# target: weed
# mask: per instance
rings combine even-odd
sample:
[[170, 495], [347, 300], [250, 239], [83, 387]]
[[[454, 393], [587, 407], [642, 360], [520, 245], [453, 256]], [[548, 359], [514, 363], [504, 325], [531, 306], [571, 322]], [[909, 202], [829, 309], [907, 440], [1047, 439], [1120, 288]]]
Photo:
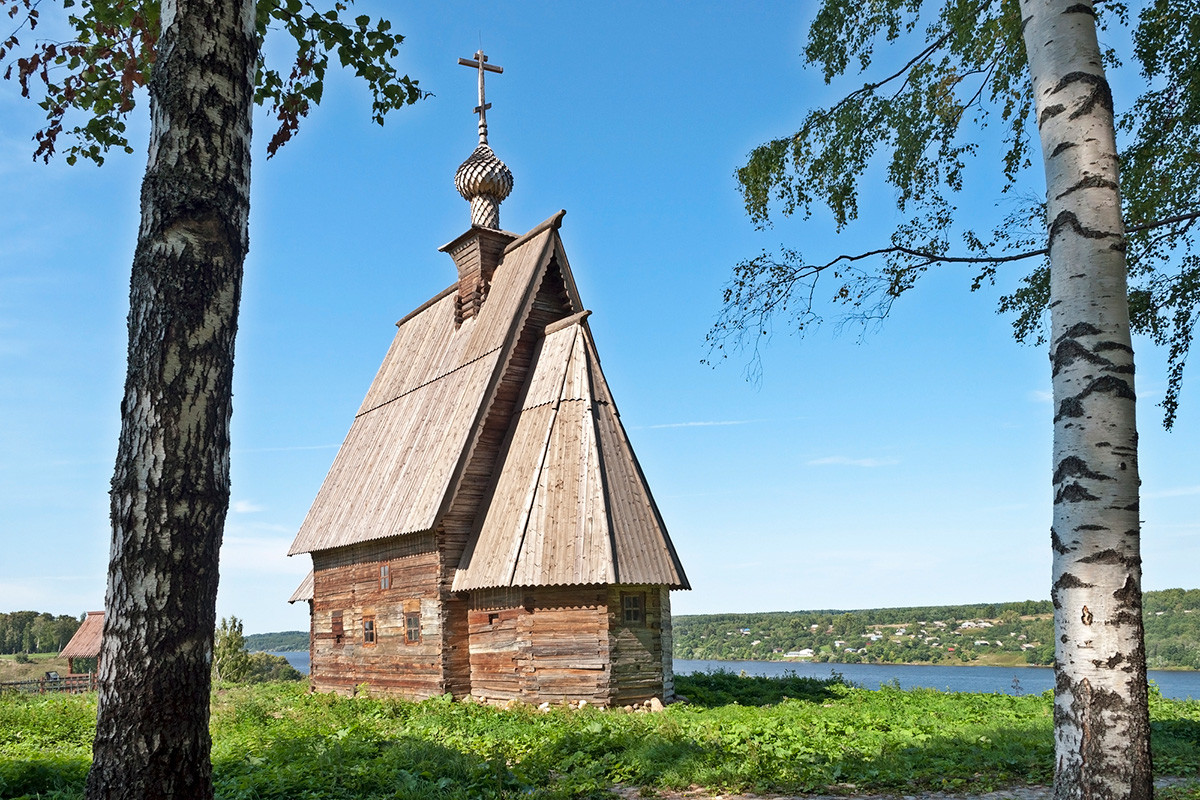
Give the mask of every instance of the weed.
[[[603, 797], [616, 782], [652, 790], [700, 785], [715, 791], [835, 793], [837, 786], [854, 784], [856, 793], [908, 794], [928, 790], [982, 791], [1001, 786], [1050, 780], [1052, 769], [1052, 700], [1050, 695], [967, 694], [884, 687], [875, 692], [847, 685], [839, 679], [755, 678], [717, 673], [677, 678], [677, 689], [692, 700], [657, 714], [558, 708], [542, 714], [529, 706], [507, 710], [437, 698], [420, 703], [360, 696], [350, 698], [308, 693], [304, 682], [230, 687], [214, 693], [212, 722], [214, 778], [217, 799], [456, 798], [555, 800], [572, 797]], [[0, 697], [0, 797], [80, 798], [89, 762], [95, 715], [95, 696]], [[1200, 770], [1200, 702], [1168, 700], [1151, 693], [1154, 764], [1163, 775], [1196, 776]], [[1194, 784], [1166, 791], [1164, 800], [1200, 800]]]

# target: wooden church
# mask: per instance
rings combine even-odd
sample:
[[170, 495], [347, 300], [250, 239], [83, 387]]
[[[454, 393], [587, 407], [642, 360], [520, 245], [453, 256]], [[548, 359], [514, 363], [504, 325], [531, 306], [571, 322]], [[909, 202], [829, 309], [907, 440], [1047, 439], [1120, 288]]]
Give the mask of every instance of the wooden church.
[[605, 378], [559, 232], [562, 210], [521, 236], [499, 228], [499, 204], [512, 190], [513, 175], [487, 144], [483, 71], [500, 72], [481, 54], [460, 62], [479, 70], [479, 145], [456, 172], [455, 185], [471, 206], [471, 228], [443, 247], [457, 268], [457, 281], [398, 322], [395, 337], [289, 553], [311, 554], [313, 570], [291, 599], [311, 603], [311, 686], [318, 691], [352, 692], [357, 688], [418, 699], [447, 693], [489, 702], [575, 702], [619, 706], [673, 695], [670, 590], [691, 588], [621, 422]]

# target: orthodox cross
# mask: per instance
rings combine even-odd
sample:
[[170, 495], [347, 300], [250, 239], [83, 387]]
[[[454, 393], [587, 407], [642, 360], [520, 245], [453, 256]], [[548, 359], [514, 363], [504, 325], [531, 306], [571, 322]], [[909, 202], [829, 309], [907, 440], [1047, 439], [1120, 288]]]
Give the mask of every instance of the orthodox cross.
[[479, 104], [473, 111], [479, 115], [479, 144], [487, 144], [486, 110], [492, 106], [485, 101], [484, 77], [485, 72], [503, 73], [503, 67], [491, 65], [481, 49], [475, 53], [475, 59], [458, 58], [458, 64], [478, 69], [478, 86]]

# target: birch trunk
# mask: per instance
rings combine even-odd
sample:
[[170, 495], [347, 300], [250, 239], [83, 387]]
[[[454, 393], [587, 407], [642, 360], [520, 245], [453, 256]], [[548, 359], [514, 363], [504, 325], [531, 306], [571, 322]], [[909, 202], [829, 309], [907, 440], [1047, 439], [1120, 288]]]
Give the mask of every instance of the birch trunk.
[[1020, 0], [1046, 175], [1051, 275], [1051, 353], [1054, 405], [1053, 486], [1055, 491], [1052, 531], [1056, 650], [1055, 673], [1056, 800], [1151, 798], [1152, 780], [1142, 615], [1138, 477], [1133, 357], [1128, 314], [1124, 228], [1121, 216], [1112, 96], [1102, 66], [1094, 12], [1090, 0]]
[[141, 192], [141, 219], [131, 278], [128, 366], [122, 410], [122, 428], [111, 495], [112, 537], [94, 760], [85, 791], [88, 799], [168, 797], [180, 800], [212, 797], [209, 730], [210, 674], [220, 545], [229, 496], [229, 430], [234, 343], [244, 258], [248, 248], [251, 106], [256, 48], [253, 28], [254, 0], [164, 0], [158, 54], [150, 85], [152, 127], [148, 165]]

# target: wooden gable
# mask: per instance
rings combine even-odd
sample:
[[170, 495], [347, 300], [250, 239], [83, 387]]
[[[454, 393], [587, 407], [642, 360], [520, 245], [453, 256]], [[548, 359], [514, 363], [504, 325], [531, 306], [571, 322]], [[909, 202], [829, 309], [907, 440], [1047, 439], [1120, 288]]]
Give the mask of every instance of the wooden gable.
[[548, 326], [539, 345], [521, 409], [516, 418], [487, 507], [459, 565], [453, 586], [456, 591], [501, 587], [600, 584], [649, 584], [688, 589], [688, 582], [623, 429], [596, 354], [585, 312]]
[[433, 529], [449, 504], [453, 489], [480, 429], [487, 406], [545, 270], [554, 257], [561, 212], [508, 245], [488, 296], [477, 316], [456, 322], [454, 286], [399, 322], [397, 334], [292, 545], [288, 555], [324, 550]]

